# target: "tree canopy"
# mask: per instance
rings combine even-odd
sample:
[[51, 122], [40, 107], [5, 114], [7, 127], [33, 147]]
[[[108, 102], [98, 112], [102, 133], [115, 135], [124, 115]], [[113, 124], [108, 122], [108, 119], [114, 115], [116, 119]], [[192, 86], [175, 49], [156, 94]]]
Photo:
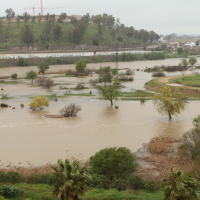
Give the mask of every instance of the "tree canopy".
[[176, 116], [181, 113], [184, 109], [185, 108], [183, 95], [180, 93], [176, 87], [165, 86], [160, 90], [160, 94], [154, 95], [153, 99], [153, 103], [155, 108], [157, 111], [158, 112], [163, 115], [168, 115], [170, 120], [172, 115]]
[[81, 58], [82, 59], [78, 60], [75, 64], [75, 67], [77, 71], [77, 72], [82, 73], [86, 72], [85, 71], [86, 65], [87, 65], [86, 60], [85, 60]]
[[197, 59], [194, 57], [190, 57], [188, 63], [189, 61], [189, 64], [193, 66], [194, 65], [197, 63]]
[[31, 70], [32, 71], [27, 72], [26, 79], [31, 79], [31, 83], [33, 83], [33, 80], [37, 78], [37, 73], [35, 71]]
[[111, 85], [107, 86], [103, 87], [105, 86], [98, 86], [98, 89], [101, 94], [102, 94], [105, 99], [110, 101], [111, 103], [111, 107], [113, 104], [113, 100], [118, 100], [119, 91], [118, 90], [115, 86]]
[[38, 69], [38, 73], [40, 74], [41, 72], [43, 75], [44, 78], [45, 71], [49, 69], [49, 64], [46, 62], [42, 62], [37, 65]]
[[32, 108], [31, 109], [35, 110], [33, 109], [37, 108], [42, 108], [44, 106], [49, 106], [49, 100], [43, 95], [33, 98], [32, 102], [28, 105]]

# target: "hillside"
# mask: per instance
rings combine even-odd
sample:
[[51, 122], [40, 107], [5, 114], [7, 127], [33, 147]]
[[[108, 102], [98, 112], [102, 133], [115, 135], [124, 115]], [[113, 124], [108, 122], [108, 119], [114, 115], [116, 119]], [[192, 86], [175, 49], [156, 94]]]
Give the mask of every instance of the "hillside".
[[[79, 44], [92, 44], [93, 40], [93, 39], [97, 39], [99, 43], [99, 45], [114, 44], [118, 43], [119, 44], [123, 44], [128, 45], [131, 43], [138, 43], [138, 41], [133, 38], [131, 40], [126, 34], [120, 33], [115, 35], [115, 39], [113, 41], [113, 37], [110, 33], [108, 27], [103, 30], [102, 38], [100, 40], [98, 37], [98, 30], [97, 24], [91, 22], [90, 21], [86, 27], [82, 40]], [[25, 24], [24, 22], [19, 22], [19, 28], [17, 22], [11, 22], [10, 25], [7, 23], [3, 24], [2, 31], [0, 28], [0, 51], [4, 51], [8, 47], [15, 47], [26, 46], [22, 39], [21, 32], [21, 31]], [[72, 26], [75, 30], [75, 25], [70, 23], [71, 22], [67, 22], [65, 23], [56, 23], [51, 25], [50, 39], [49, 42], [50, 47], [56, 47], [57, 43], [53, 33], [53, 30], [56, 25], [57, 24], [62, 27], [62, 36], [59, 42], [58, 46], [74, 46], [78, 44], [71, 40], [70, 41], [67, 31], [67, 27]], [[34, 46], [44, 46], [44, 44], [42, 43], [40, 35], [44, 32], [46, 26], [46, 22], [42, 21], [40, 24], [37, 22], [33, 23], [29, 21], [26, 25], [29, 25], [33, 31], [34, 37]], [[117, 40], [118, 36], [122, 38], [123, 42]]]

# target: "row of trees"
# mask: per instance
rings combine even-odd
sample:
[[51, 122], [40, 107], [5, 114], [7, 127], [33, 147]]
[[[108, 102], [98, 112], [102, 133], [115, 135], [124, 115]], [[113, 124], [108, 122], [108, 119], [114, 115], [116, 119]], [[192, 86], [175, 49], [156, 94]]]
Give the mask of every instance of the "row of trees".
[[[104, 32], [108, 30], [110, 35], [111, 35], [113, 40], [117, 39], [119, 43], [123, 43], [123, 36], [126, 35], [131, 39], [135, 39], [143, 43], [145, 49], [147, 44], [147, 43], [151, 43], [158, 40], [159, 35], [152, 31], [147, 31], [143, 29], [139, 30], [134, 30], [133, 26], [127, 27], [123, 24], [121, 24], [120, 19], [116, 19], [111, 15], [106, 14], [100, 15], [90, 16], [88, 12], [87, 14], [83, 15], [81, 20], [78, 20], [75, 18], [70, 17], [71, 21], [71, 25], [67, 27], [66, 33], [68, 36], [69, 41], [78, 44], [82, 42], [84, 34], [87, 28], [88, 23], [91, 22], [95, 23], [97, 26], [97, 34], [91, 39], [94, 45], [98, 45], [103, 36]], [[22, 16], [18, 15], [15, 18], [15, 12], [11, 8], [6, 10], [6, 18], [10, 25], [10, 22], [14, 17], [19, 26], [20, 21], [24, 21], [25, 25], [22, 31], [21, 38], [23, 39], [28, 30], [30, 41], [26, 39], [22, 41], [28, 46], [33, 45], [38, 42], [37, 40], [39, 39], [42, 45], [49, 49], [49, 44], [53, 36], [57, 43], [57, 46], [64, 33], [61, 26], [57, 23], [62, 23], [67, 17], [67, 13], [62, 13], [60, 14], [55, 27], [54, 26], [56, 19], [56, 15], [54, 14], [50, 15], [48, 12], [44, 17], [46, 24], [45, 28], [43, 29], [41, 34], [39, 34], [39, 38], [37, 38], [31, 26], [27, 27], [27, 21], [32, 21], [33, 25], [37, 20], [40, 25], [42, 18], [41, 13], [37, 16], [32, 16], [25, 11]], [[0, 33], [1, 35], [2, 22], [0, 22]]]

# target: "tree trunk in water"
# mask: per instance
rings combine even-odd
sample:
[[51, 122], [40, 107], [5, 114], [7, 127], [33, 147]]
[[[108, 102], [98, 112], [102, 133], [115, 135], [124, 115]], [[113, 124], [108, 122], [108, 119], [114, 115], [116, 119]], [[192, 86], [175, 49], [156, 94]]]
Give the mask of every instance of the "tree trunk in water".
[[113, 105], [113, 101], [111, 99], [111, 107]]
[[169, 120], [173, 119], [172, 118], [170, 112], [169, 115]]

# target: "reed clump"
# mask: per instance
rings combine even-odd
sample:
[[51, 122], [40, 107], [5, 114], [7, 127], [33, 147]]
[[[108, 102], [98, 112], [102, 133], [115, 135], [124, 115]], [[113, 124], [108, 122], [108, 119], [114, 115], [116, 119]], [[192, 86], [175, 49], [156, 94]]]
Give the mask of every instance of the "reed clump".
[[155, 154], [168, 155], [166, 154], [170, 153], [170, 148], [173, 148], [173, 144], [179, 141], [180, 140], [178, 140], [173, 137], [168, 137], [158, 136], [160, 137], [156, 137], [150, 140], [150, 141], [147, 148], [148, 152], [152, 154]]

